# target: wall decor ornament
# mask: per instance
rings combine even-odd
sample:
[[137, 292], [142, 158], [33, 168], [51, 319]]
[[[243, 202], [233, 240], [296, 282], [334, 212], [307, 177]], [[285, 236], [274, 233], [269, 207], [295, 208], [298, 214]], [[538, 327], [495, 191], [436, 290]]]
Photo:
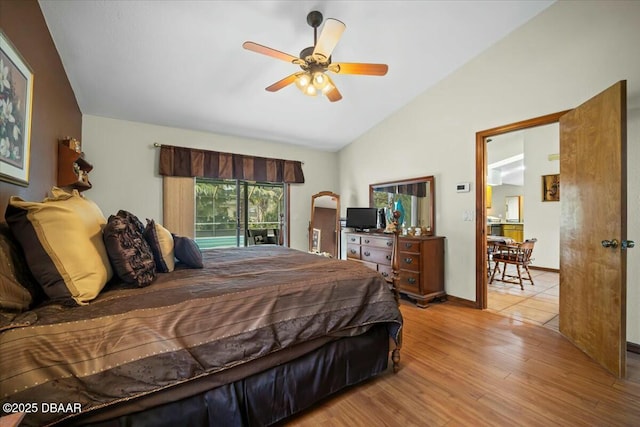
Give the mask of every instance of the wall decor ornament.
[[0, 180], [28, 187], [29, 181], [30, 151], [31, 122], [33, 87], [33, 73], [28, 65], [4, 33], [0, 30]]
[[546, 175], [542, 176], [542, 189], [543, 195], [542, 200], [543, 202], [550, 201], [560, 201], [560, 181], [559, 174], [554, 174], [552, 175]]

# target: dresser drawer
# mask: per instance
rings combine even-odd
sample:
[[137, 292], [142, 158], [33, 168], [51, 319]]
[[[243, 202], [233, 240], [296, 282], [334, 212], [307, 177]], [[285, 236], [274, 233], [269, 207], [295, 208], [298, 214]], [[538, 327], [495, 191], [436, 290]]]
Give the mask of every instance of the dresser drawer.
[[420, 253], [420, 240], [415, 240], [403, 238], [400, 238], [398, 242], [398, 250], [401, 252], [405, 252]]
[[366, 236], [362, 236], [360, 241], [362, 245], [372, 246], [382, 248], [386, 248], [391, 249], [393, 245], [393, 241], [391, 238], [379, 237]]
[[418, 272], [421, 271], [421, 258], [419, 253], [413, 253], [401, 251], [399, 254], [399, 258], [398, 263], [400, 269], [409, 270]]
[[378, 270], [381, 274], [387, 281], [391, 281], [393, 276], [393, 271], [391, 267], [392, 266], [389, 266], [378, 264]]
[[361, 246], [361, 259], [367, 261], [382, 264], [390, 265], [392, 258], [392, 254], [391, 250], [365, 246]]
[[347, 244], [347, 258], [360, 260], [361, 258], [361, 246], [357, 244]]
[[361, 240], [360, 236], [350, 234], [348, 235], [347, 236], [347, 243], [350, 244], [360, 244]]
[[405, 291], [412, 292], [417, 294], [420, 293], [420, 273], [416, 272], [404, 271], [400, 271], [398, 285], [401, 291], [403, 290]]

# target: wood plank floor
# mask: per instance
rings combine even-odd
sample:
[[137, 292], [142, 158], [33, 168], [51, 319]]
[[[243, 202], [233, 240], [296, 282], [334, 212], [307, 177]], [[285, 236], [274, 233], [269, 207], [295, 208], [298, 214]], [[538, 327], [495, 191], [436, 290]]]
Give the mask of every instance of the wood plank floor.
[[629, 353], [627, 379], [620, 381], [597, 365], [554, 330], [491, 313], [447, 303], [435, 304], [424, 310], [403, 302], [401, 308], [405, 321], [401, 368], [397, 374], [388, 371], [374, 379], [340, 393], [288, 422], [292, 426], [479, 426], [513, 425], [536, 426], [640, 426], [640, 355]]

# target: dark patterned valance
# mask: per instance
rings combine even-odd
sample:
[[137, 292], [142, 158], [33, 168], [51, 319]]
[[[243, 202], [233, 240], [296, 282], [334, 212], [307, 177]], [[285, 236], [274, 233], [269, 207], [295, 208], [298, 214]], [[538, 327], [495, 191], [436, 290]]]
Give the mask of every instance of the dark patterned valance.
[[421, 183], [408, 184], [398, 185], [398, 194], [405, 194], [420, 197], [426, 197], [426, 183], [423, 182]]
[[426, 197], [426, 183], [420, 182], [421, 183], [404, 184], [387, 186], [379, 187], [373, 187], [373, 190], [377, 192], [385, 192], [395, 194], [403, 194], [415, 196], [420, 197]]
[[166, 145], [161, 145], [159, 169], [159, 175], [185, 177], [200, 177], [226, 179], [237, 179], [251, 181], [281, 183], [304, 183], [304, 178], [301, 161], [296, 161], [267, 158], [181, 147]]

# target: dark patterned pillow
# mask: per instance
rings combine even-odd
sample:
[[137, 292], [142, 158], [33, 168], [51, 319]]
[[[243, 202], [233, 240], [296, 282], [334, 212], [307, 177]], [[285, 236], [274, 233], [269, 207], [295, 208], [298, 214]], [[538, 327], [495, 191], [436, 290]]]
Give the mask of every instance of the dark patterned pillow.
[[165, 273], [173, 271], [175, 266], [174, 245], [174, 241], [172, 235], [169, 230], [158, 224], [152, 219], [147, 219], [147, 225], [144, 230], [143, 235], [150, 247], [153, 254], [156, 267], [159, 272]]
[[6, 223], [0, 223], [0, 312], [8, 311], [16, 313], [27, 310], [45, 299], [44, 293], [33, 277], [28, 267], [21, 248], [15, 239]]
[[174, 235], [173, 233], [175, 257], [181, 262], [191, 268], [203, 268], [203, 260], [201, 251], [197, 244], [194, 240], [187, 237], [179, 236]]
[[156, 267], [151, 249], [143, 236], [144, 227], [136, 216], [121, 209], [116, 215], [111, 215], [103, 232], [104, 242], [112, 265], [118, 277], [127, 283], [137, 284], [140, 288], [148, 285], [156, 278]]

